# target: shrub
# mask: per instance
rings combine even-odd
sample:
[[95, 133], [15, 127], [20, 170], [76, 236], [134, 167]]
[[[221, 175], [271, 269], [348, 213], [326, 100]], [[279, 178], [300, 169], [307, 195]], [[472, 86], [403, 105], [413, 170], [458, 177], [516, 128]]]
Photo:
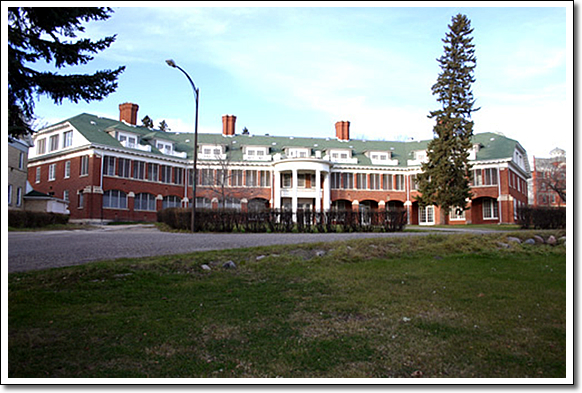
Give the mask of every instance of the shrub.
[[54, 213], [38, 212], [22, 210], [8, 210], [8, 226], [15, 228], [38, 228], [53, 225], [64, 225], [68, 223], [69, 219], [69, 215]]
[[[315, 212], [308, 210], [299, 210], [295, 215], [289, 211], [273, 209], [255, 212], [243, 212], [235, 210], [222, 210], [196, 209], [196, 230], [206, 232], [224, 232], [243, 231], [247, 233], [262, 233], [266, 232], [279, 233], [296, 231], [302, 233], [309, 233], [317, 231], [318, 233], [371, 231], [380, 229], [388, 232], [403, 231], [407, 218], [405, 210], [373, 212], [336, 211], [320, 212]], [[174, 229], [183, 230], [191, 230], [191, 209], [181, 208], [168, 208], [158, 212], [157, 217], [159, 222], [163, 222]]]
[[517, 222], [521, 227], [523, 229], [527, 229], [531, 228], [536, 229], [562, 229], [566, 227], [566, 208], [538, 207], [527, 206], [525, 207], [518, 208], [517, 213]]

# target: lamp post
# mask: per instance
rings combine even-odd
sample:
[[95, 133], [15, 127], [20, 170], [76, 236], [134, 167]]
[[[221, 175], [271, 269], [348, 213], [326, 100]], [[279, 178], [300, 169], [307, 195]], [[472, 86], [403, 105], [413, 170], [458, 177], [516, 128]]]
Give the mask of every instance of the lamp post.
[[199, 94], [199, 90], [194, 83], [188, 74], [172, 60], [170, 59], [165, 62], [171, 67], [176, 68], [182, 72], [186, 76], [192, 87], [194, 92], [195, 98], [195, 119], [194, 140], [193, 163], [193, 182], [192, 187], [193, 195], [192, 204], [191, 225], [191, 229], [193, 233], [196, 229], [195, 223], [196, 201], [197, 168], [198, 134], [198, 114]]

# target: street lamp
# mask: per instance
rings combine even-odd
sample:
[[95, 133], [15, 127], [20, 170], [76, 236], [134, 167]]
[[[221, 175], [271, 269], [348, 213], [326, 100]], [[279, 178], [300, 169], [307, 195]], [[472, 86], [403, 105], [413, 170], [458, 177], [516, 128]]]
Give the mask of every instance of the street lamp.
[[199, 90], [194, 83], [188, 74], [171, 59], [166, 60], [166, 62], [170, 67], [176, 68], [182, 72], [186, 76], [192, 87], [194, 92], [195, 98], [195, 121], [194, 140], [193, 163], [193, 181], [192, 188], [193, 194], [192, 205], [191, 226], [192, 232], [195, 232], [196, 195], [197, 173], [197, 158], [198, 142], [197, 144], [198, 136], [198, 114], [199, 94]]

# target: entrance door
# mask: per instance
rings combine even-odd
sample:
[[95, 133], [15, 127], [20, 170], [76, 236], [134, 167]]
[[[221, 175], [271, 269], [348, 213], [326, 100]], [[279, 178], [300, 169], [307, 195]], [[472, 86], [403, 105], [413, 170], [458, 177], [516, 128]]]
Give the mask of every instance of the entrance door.
[[433, 225], [435, 224], [434, 211], [434, 206], [428, 206], [424, 207], [419, 207], [419, 224], [422, 225]]

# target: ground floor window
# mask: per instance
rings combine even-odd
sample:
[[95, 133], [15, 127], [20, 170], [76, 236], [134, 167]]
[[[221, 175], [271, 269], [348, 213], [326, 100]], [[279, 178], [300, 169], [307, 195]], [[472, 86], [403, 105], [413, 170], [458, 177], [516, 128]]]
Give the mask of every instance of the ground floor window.
[[449, 219], [452, 220], [465, 220], [465, 210], [459, 207], [451, 207], [450, 210], [449, 215]]
[[434, 218], [434, 206], [428, 206], [424, 207], [419, 207], [419, 223], [422, 225], [432, 225], [435, 223]]
[[145, 193], [139, 193], [135, 195], [134, 202], [134, 210], [156, 211], [156, 198], [153, 194]]
[[109, 190], [104, 192], [103, 197], [103, 208], [108, 208], [127, 209], [127, 195], [125, 192], [118, 190]]
[[483, 200], [483, 218], [486, 219], [497, 219], [498, 217], [498, 203], [495, 199], [489, 198]]
[[162, 207], [163, 209], [170, 208], [181, 207], [181, 200], [179, 197], [175, 196], [165, 196], [164, 198], [163, 196]]

